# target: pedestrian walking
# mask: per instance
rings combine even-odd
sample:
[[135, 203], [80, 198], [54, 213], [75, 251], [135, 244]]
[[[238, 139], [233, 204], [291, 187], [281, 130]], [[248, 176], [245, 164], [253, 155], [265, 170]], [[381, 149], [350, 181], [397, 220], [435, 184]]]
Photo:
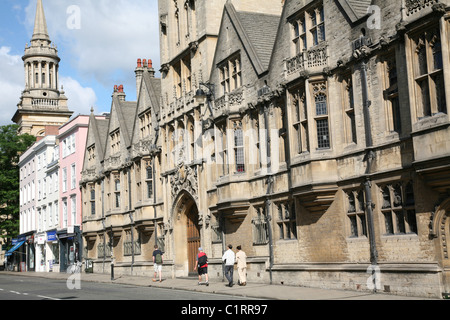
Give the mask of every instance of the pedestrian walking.
[[235, 259], [235, 254], [232, 250], [232, 246], [233, 245], [229, 244], [228, 249], [224, 254], [222, 258], [222, 260], [225, 264], [225, 276], [229, 282], [228, 286], [231, 287], [233, 286], [233, 274]]
[[203, 250], [202, 247], [199, 247], [196, 262], [197, 260], [196, 266], [195, 264], [194, 271], [198, 268], [198, 280], [199, 278], [198, 285], [202, 284], [202, 276], [204, 273], [205, 277], [205, 281], [204, 285], [209, 286], [208, 275], [207, 266], [208, 268], [208, 259], [206, 254]]
[[236, 258], [238, 272], [239, 278], [239, 285], [241, 286], [245, 286], [246, 284], [246, 272], [247, 264], [246, 260], [247, 258], [246, 254], [242, 249], [240, 245], [235, 249], [237, 249]]
[[154, 271], [154, 275], [153, 282], [157, 281], [156, 278], [157, 278], [157, 274], [159, 274], [159, 282], [162, 282], [162, 271], [163, 257], [163, 253], [158, 249], [158, 245], [155, 245], [154, 248], [153, 255]]

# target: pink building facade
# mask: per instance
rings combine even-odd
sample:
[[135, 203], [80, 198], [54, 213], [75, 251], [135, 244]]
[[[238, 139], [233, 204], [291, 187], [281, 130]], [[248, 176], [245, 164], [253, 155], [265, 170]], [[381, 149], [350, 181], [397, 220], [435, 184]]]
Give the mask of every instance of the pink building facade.
[[58, 136], [59, 144], [59, 225], [57, 233], [60, 240], [60, 268], [63, 272], [70, 266], [77, 262], [82, 260], [82, 253], [83, 247], [81, 235], [82, 216], [81, 207], [81, 194], [79, 184], [86, 146], [86, 141], [89, 119], [89, 115], [79, 115], [60, 127]]

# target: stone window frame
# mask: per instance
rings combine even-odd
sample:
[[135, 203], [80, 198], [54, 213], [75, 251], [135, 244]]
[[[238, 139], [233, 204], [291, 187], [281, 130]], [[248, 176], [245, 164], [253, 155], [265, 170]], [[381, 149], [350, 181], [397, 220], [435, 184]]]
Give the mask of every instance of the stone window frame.
[[120, 152], [120, 129], [117, 129], [110, 133], [111, 145], [110, 143], [111, 149], [111, 154], [115, 154], [119, 152]]
[[366, 212], [365, 207], [365, 197], [364, 193], [362, 189], [355, 189], [353, 190], [345, 191], [345, 196], [344, 198], [346, 202], [344, 207], [346, 208], [346, 215], [348, 219], [349, 224], [349, 238], [368, 238], [368, 228]]
[[229, 161], [228, 152], [227, 129], [227, 119], [224, 119], [223, 121], [216, 123], [217, 133], [218, 131], [218, 137], [217, 142], [218, 144], [216, 150], [218, 150], [221, 163], [221, 168], [219, 176], [225, 176], [229, 175]]
[[183, 92], [191, 92], [192, 90], [192, 63], [191, 56], [190, 52], [184, 56], [181, 60], [182, 64], [182, 68], [183, 86]]
[[402, 130], [401, 121], [399, 92], [398, 80], [397, 61], [395, 48], [391, 50], [380, 58], [381, 64], [381, 76], [383, 88], [383, 97], [385, 102], [386, 124], [386, 128], [388, 132], [396, 132], [400, 134]]
[[194, 0], [185, 0], [184, 5], [185, 14], [186, 32], [185, 37], [187, 40], [191, 37], [191, 33], [193, 36], [195, 33], [195, 28], [196, 24], [195, 17], [195, 11], [196, 9]]
[[224, 221], [224, 219], [219, 215], [215, 214], [211, 216], [213, 216], [215, 221], [211, 224], [211, 228], [212, 232], [211, 241], [213, 244], [216, 243], [222, 243], [223, 241]]
[[323, 4], [317, 6], [309, 11], [311, 26], [309, 30], [312, 36], [313, 40], [313, 46], [317, 46], [318, 45], [322, 42], [326, 41], [325, 26], [325, 16]]
[[180, 19], [180, 15], [177, 0], [174, 0], [174, 17], [176, 21], [176, 32], [177, 40], [176, 45], [178, 48], [181, 44], [181, 38]]
[[89, 191], [90, 196], [89, 200], [90, 206], [90, 210], [89, 210], [91, 215], [94, 216], [95, 216], [96, 212], [95, 208], [96, 204], [96, 200], [95, 196], [96, 196], [95, 184], [94, 184], [90, 186]]
[[187, 125], [186, 126], [187, 136], [186, 136], [188, 148], [187, 158], [188, 162], [191, 162], [196, 160], [197, 154], [197, 150], [195, 138], [195, 126], [196, 122], [193, 114], [188, 114], [186, 117], [186, 121]]
[[332, 148], [331, 139], [331, 130], [329, 118], [330, 112], [330, 107], [328, 91], [328, 85], [327, 80], [318, 80], [310, 82], [311, 98], [312, 102], [314, 106], [313, 113], [314, 124], [316, 129], [314, 133], [316, 137], [311, 137], [311, 139], [315, 139], [316, 143], [316, 150], [328, 150]]
[[383, 218], [383, 226], [384, 236], [407, 235], [417, 235], [418, 233], [417, 221], [415, 205], [415, 196], [413, 179], [409, 180], [402, 180], [378, 185], [380, 201], [379, 204], [380, 212]]
[[256, 160], [255, 167], [257, 170], [261, 169], [262, 165], [262, 160], [261, 162], [262, 157], [261, 152], [262, 152], [261, 145], [261, 134], [260, 130], [261, 130], [260, 110], [254, 110], [250, 112], [250, 119], [251, 125], [253, 129], [255, 132], [255, 136], [256, 156], [255, 154]]
[[172, 69], [173, 71], [173, 76], [174, 98], [176, 99], [181, 98], [183, 90], [182, 89], [182, 66], [181, 59], [173, 63]]
[[189, 51], [172, 63], [171, 70], [172, 70], [173, 90], [173, 96], [175, 100], [181, 98], [185, 94], [192, 91], [193, 86], [192, 67], [192, 56], [190, 51]]
[[97, 248], [97, 258], [110, 257], [111, 255], [111, 249], [110, 240], [108, 239], [103, 239], [107, 236], [108, 238], [111, 237], [105, 234], [99, 234]]
[[141, 255], [141, 234], [138, 230], [134, 230], [134, 238], [132, 243], [131, 238], [131, 229], [126, 229], [128, 230], [124, 230], [125, 234], [125, 237], [123, 243], [123, 255], [126, 256], [131, 256], [132, 254], [132, 246], [134, 246], [134, 255]]
[[294, 52], [293, 50], [294, 55], [297, 55], [304, 51], [306, 51], [308, 47], [307, 34], [306, 20], [306, 16], [305, 12], [302, 12], [296, 19], [291, 22], [293, 35], [292, 33], [292, 42], [294, 46]]
[[277, 221], [279, 236], [279, 240], [298, 240], [297, 223], [297, 208], [295, 204], [295, 200], [289, 200], [275, 203], [277, 215]]
[[121, 198], [121, 184], [120, 177], [119, 175], [115, 175], [113, 178], [114, 186], [114, 208], [116, 208], [116, 209], [121, 207], [121, 201], [120, 196]]
[[240, 52], [233, 54], [228, 58], [218, 64], [217, 67], [219, 70], [220, 84], [222, 96], [232, 92], [237, 89], [242, 88], [242, 68], [241, 57]]
[[175, 124], [173, 123], [168, 125], [167, 146], [168, 160], [170, 160], [166, 163], [168, 164], [169, 168], [173, 168], [175, 165], [175, 156], [176, 136], [175, 138], [176, 133], [175, 128]]
[[344, 136], [346, 145], [353, 144], [358, 144], [356, 124], [355, 99], [353, 83], [353, 74], [350, 70], [342, 75], [341, 87], [342, 97], [341, 96], [344, 119]]
[[158, 246], [161, 251], [161, 252], [165, 253], [166, 251], [166, 244], [165, 240], [166, 240], [164, 227], [164, 223], [156, 223], [155, 228], [157, 228], [157, 232], [158, 236], [156, 240]]
[[266, 210], [265, 206], [258, 206], [254, 208], [256, 213], [252, 220], [252, 229], [253, 245], [265, 245], [269, 243], [268, 229], [270, 226], [266, 219]]
[[291, 26], [291, 56], [295, 56], [300, 54], [303, 52], [320, 45], [321, 44], [326, 41], [326, 30], [325, 13], [323, 1], [321, 1], [305, 9], [302, 9], [288, 18], [288, 20]]
[[[413, 93], [415, 97], [414, 102], [416, 105], [416, 121], [441, 113], [448, 114], [448, 108], [446, 104], [444, 77], [444, 71], [442, 51], [442, 42], [440, 28], [438, 24], [434, 24], [428, 27], [423, 27], [418, 31], [412, 32], [408, 35], [409, 37], [411, 61], [410, 60], [413, 82]], [[437, 89], [439, 85], [435, 82], [440, 79], [441, 83], [440, 87], [441, 97]], [[440, 52], [440, 61], [436, 61], [434, 54]], [[433, 51], [436, 47], [437, 42], [441, 45], [440, 51]], [[427, 66], [419, 61], [422, 54]], [[440, 98], [443, 105], [439, 106], [439, 100]], [[425, 68], [422, 71], [421, 66]], [[424, 95], [421, 91], [425, 91]]]
[[242, 121], [241, 119], [232, 120], [233, 140], [234, 161], [235, 167], [235, 173], [241, 174], [246, 172], [245, 145], [245, 138]]
[[151, 110], [148, 110], [139, 115], [139, 126], [140, 138], [143, 139], [149, 137], [151, 133]]
[[96, 156], [95, 151], [95, 144], [90, 145], [92, 146], [87, 147], [88, 159], [88, 163], [91, 164], [95, 161]]
[[153, 191], [154, 193], [153, 186], [153, 178], [154, 180], [153, 173], [153, 168], [151, 164], [147, 164], [146, 167], [145, 175], [146, 175], [145, 179], [146, 185], [146, 199], [147, 199], [151, 200], [153, 197]]
[[289, 96], [291, 101], [292, 118], [293, 119], [292, 124], [295, 135], [293, 135], [294, 139], [296, 154], [310, 153], [310, 145], [308, 127], [309, 127], [308, 112], [308, 105], [306, 97], [306, 90], [305, 85], [300, 84], [296, 86], [289, 90]]

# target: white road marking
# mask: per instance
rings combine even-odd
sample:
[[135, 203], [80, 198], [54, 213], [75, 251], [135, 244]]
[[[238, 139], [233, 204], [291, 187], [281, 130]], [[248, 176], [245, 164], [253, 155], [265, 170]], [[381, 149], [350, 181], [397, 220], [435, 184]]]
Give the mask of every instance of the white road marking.
[[[9, 290], [10, 293], [15, 293], [13, 294], [22, 295], [20, 294], [27, 296], [29, 296], [29, 293], [22, 293], [15, 291]], [[62, 299], [55, 298], [39, 295], [36, 296], [46, 299], [55, 300], [60, 300]], [[0, 291], [5, 291], [5, 289], [0, 288]]]
[[45, 299], [55, 300], [59, 300], [61, 299], [49, 297], [40, 295], [37, 296]]

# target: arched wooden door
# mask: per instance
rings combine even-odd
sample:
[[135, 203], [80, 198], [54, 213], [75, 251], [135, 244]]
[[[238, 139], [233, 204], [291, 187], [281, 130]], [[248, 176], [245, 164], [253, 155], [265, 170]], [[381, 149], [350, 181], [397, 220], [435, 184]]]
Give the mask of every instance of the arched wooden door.
[[189, 273], [190, 275], [195, 274], [195, 270], [194, 270], [196, 262], [196, 257], [198, 253], [198, 249], [200, 246], [200, 228], [198, 224], [198, 211], [195, 205], [193, 205], [187, 214], [187, 241], [188, 255]]

